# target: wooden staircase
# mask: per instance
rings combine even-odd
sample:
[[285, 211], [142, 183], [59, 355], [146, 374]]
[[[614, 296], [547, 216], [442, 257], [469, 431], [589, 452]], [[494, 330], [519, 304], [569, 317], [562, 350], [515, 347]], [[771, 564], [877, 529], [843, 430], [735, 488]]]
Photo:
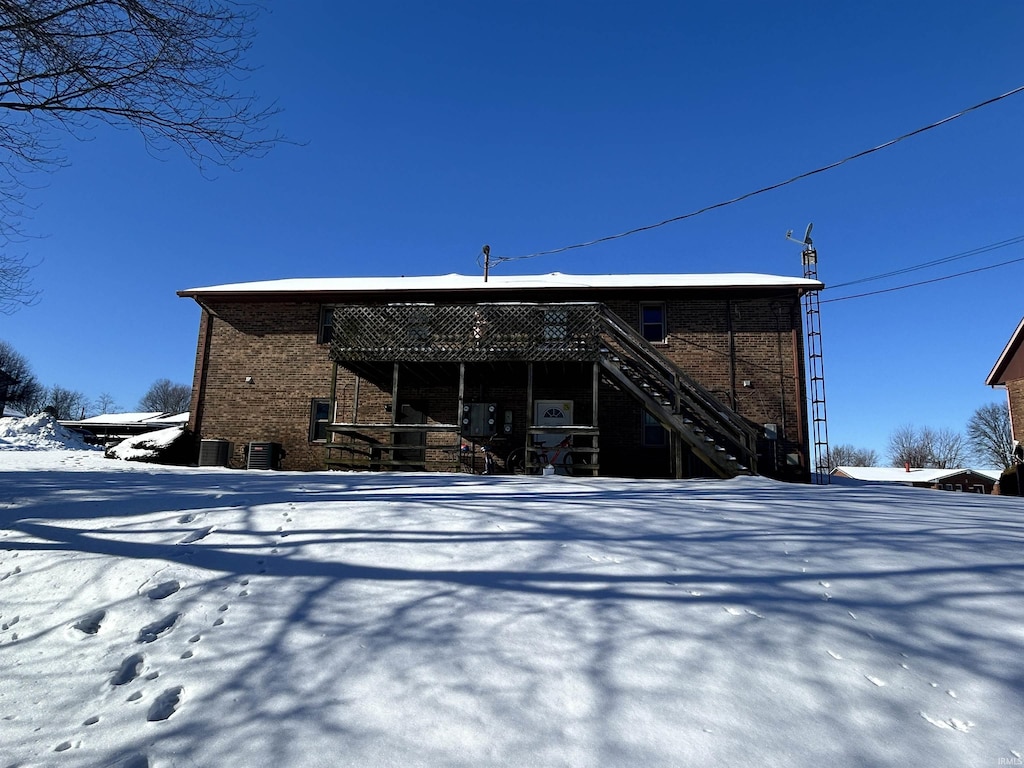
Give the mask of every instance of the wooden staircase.
[[755, 474], [757, 463], [756, 444], [757, 434], [752, 426], [662, 355], [641, 335], [607, 307], [601, 306], [601, 368], [612, 382], [639, 401], [652, 416], [684, 444], [719, 477], [728, 478], [743, 474]]

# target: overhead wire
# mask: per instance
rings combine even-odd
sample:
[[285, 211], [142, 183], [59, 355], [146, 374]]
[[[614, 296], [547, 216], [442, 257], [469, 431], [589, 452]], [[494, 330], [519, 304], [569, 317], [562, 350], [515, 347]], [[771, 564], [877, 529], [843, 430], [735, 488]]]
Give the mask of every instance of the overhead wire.
[[492, 267], [505, 262], [529, 259], [548, 255], [552, 255], [616, 240], [695, 217], [713, 210], [719, 209], [786, 186], [801, 180], [833, 169], [847, 163], [890, 147], [898, 143], [951, 122], [972, 112], [1018, 94], [1024, 92], [1024, 84], [1011, 90], [968, 107], [946, 117], [875, 146], [826, 165], [801, 173], [786, 180], [769, 185], [724, 201], [718, 202], [684, 214], [668, 218], [656, 223], [633, 228], [623, 232], [553, 249], [535, 252], [520, 256], [495, 256], [489, 261]]
[[979, 247], [950, 256], [888, 272], [828, 286], [827, 290], [832, 290], [891, 277], [952, 262], [958, 260], [986, 253], [1016, 244], [1024, 242], [1024, 235]]
[[949, 275], [942, 276], [931, 279], [864, 293], [834, 298], [824, 298], [820, 300], [822, 304], [861, 298], [888, 293], [939, 282], [955, 278], [978, 273], [1017, 263], [1024, 262], [1024, 256], [1014, 259]]

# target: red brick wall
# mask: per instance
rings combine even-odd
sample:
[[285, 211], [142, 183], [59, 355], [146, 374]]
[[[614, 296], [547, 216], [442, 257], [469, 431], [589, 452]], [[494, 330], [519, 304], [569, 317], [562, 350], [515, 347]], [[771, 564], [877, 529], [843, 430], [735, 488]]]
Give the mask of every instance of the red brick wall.
[[[251, 441], [281, 442], [286, 452], [282, 468], [307, 469], [323, 467], [323, 448], [309, 443], [310, 399], [330, 396], [332, 367], [327, 346], [316, 344], [320, 309], [316, 304], [277, 303], [225, 303], [214, 307], [215, 317], [204, 311], [200, 326], [198, 362], [206, 359], [206, 371], [197, 371], [192, 417], [200, 438], [229, 439], [233, 444], [232, 465], [244, 467], [244, 448]], [[206, 338], [209, 344], [208, 351], [203, 349]]]
[[1007, 393], [1012, 425], [1013, 439], [1020, 441], [1024, 441], [1024, 379], [1016, 379], [1005, 382]]
[[[272, 441], [284, 444], [284, 469], [324, 469], [324, 445], [309, 442], [310, 400], [330, 397], [332, 374], [328, 345], [317, 343], [320, 303], [222, 301], [212, 302], [213, 316], [204, 310], [200, 323], [192, 406], [192, 426], [199, 437], [226, 439], [234, 443], [233, 466], [244, 466], [244, 447], [251, 441]], [[785, 437], [805, 449], [803, 344], [798, 301], [792, 293], [768, 297], [693, 298], [693, 294], [666, 295], [668, 339], [657, 348], [717, 397], [757, 424], [774, 423]], [[601, 470], [603, 474], [668, 474], [668, 450], [641, 446], [641, 407], [631, 399], [603, 384], [600, 394]], [[465, 402], [498, 402], [501, 410], [512, 409], [514, 430], [506, 444], [513, 446], [523, 441], [521, 430], [531, 419], [525, 400], [526, 365], [484, 366], [467, 366]], [[534, 399], [573, 399], [577, 423], [591, 423], [592, 364], [535, 365]], [[364, 378], [359, 383], [359, 412], [352, 418], [356, 376], [339, 367], [337, 387], [337, 421], [390, 422], [391, 378], [374, 384]], [[431, 422], [456, 423], [458, 367], [451, 365], [451, 386], [418, 384], [415, 379], [399, 376], [399, 401], [426, 404]], [[650, 297], [638, 295], [605, 303], [634, 327], [639, 328], [639, 304]], [[453, 441], [452, 435], [434, 435], [427, 440], [432, 446]], [[1024, 425], [1024, 412], [1014, 421]]]

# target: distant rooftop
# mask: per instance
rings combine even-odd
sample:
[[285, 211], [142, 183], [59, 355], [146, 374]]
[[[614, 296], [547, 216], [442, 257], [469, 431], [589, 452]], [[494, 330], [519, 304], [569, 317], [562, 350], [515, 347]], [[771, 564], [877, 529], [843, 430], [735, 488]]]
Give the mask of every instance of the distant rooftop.
[[970, 473], [986, 477], [993, 480], [998, 480], [1001, 474], [1000, 470], [990, 469], [957, 468], [947, 469], [923, 468], [883, 467], [837, 467], [831, 471], [835, 474], [839, 472], [850, 478], [867, 482], [912, 483], [935, 483], [945, 478], [964, 473]]
[[542, 275], [491, 275], [486, 283], [481, 275], [452, 274], [436, 276], [297, 278], [228, 284], [180, 290], [177, 295], [184, 297], [220, 294], [343, 293], [421, 291], [467, 291], [523, 289], [532, 290], [577, 288], [587, 289], [658, 288], [797, 288], [817, 291], [824, 287], [821, 282], [802, 278], [750, 273], [685, 274], [638, 274], [572, 275], [555, 272]]

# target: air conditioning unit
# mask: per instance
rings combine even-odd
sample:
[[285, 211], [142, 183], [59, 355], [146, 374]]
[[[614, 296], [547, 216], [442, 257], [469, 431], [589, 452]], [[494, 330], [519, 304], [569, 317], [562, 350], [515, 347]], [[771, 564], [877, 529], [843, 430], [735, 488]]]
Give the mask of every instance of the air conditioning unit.
[[257, 469], [262, 470], [279, 469], [283, 451], [280, 443], [270, 442], [250, 442], [247, 447], [246, 456], [246, 469]]
[[203, 439], [200, 443], [200, 447], [198, 463], [199, 466], [219, 466], [226, 467], [229, 463], [232, 451], [232, 444], [230, 441], [221, 439]]

